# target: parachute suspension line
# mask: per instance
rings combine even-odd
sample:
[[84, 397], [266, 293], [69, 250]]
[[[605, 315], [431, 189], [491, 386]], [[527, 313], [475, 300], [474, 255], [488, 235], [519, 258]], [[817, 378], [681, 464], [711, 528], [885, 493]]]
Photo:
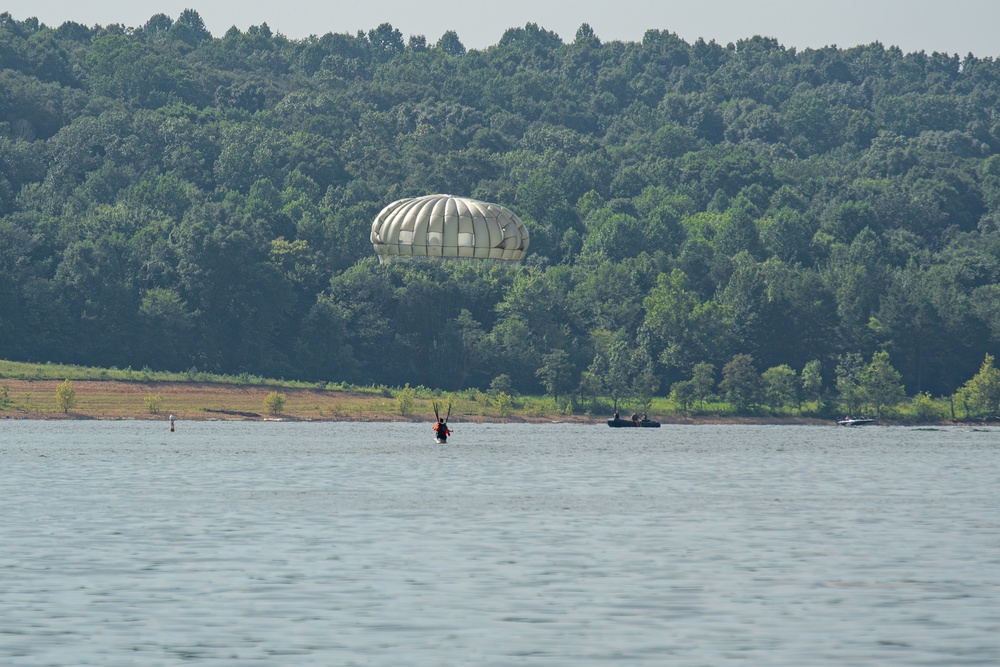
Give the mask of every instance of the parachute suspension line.
[[[441, 402], [437, 400], [433, 400], [432, 405], [434, 412], [435, 418], [437, 421], [441, 421], [440, 412], [442, 407]], [[447, 411], [444, 419], [445, 423], [449, 421], [453, 405], [453, 398], [450, 394], [448, 397]]]

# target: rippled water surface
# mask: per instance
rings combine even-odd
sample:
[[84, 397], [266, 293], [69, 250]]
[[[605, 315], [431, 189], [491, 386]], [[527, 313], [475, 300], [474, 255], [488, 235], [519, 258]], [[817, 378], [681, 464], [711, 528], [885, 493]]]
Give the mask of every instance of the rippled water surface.
[[883, 428], [683, 426], [621, 431], [599, 426], [455, 424], [452, 442], [435, 446], [429, 424], [181, 422], [172, 434], [165, 423], [5, 421], [0, 429], [0, 665], [607, 665], [998, 665], [1000, 656], [1000, 430]]

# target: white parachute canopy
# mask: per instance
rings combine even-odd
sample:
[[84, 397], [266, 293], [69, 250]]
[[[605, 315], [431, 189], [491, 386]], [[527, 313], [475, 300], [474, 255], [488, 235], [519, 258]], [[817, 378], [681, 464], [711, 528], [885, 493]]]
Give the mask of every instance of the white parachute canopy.
[[519, 261], [525, 257], [529, 242], [528, 230], [517, 216], [503, 206], [450, 195], [437, 194], [399, 200], [385, 207], [374, 220], [371, 231], [371, 244], [382, 262], [394, 257], [419, 257], [485, 259]]

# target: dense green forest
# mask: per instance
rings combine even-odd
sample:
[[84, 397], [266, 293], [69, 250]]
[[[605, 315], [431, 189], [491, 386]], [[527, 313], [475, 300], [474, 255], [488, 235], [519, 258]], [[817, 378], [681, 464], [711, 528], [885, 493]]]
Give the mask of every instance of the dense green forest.
[[[897, 370], [908, 394], [950, 395], [976, 374], [987, 354], [1000, 355], [1000, 59], [907, 52], [883, 44], [797, 51], [758, 35], [727, 46], [650, 29], [640, 43], [603, 41], [585, 24], [570, 43], [534, 24], [509, 29], [494, 47], [470, 51], [451, 30], [433, 44], [384, 24], [367, 31], [291, 40], [261, 25], [212, 37], [195, 11], [172, 18], [158, 13], [142, 27], [59, 25], [0, 17], [0, 358], [107, 366], [258, 374], [306, 380], [454, 388], [490, 387], [557, 394], [697, 394], [698, 378], [728, 381], [739, 367], [777, 383], [790, 373], [842, 390], [881, 360]], [[395, 199], [439, 192], [497, 202], [518, 213], [531, 232], [529, 258], [520, 264], [487, 261], [378, 263], [368, 240], [373, 217]], [[730, 395], [751, 407], [762, 397]]]

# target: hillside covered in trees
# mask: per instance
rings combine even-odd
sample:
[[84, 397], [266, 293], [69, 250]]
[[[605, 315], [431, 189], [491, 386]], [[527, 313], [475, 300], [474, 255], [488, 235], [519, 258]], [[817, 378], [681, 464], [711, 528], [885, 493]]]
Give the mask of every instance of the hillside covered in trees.
[[[570, 43], [534, 24], [508, 30], [495, 47], [468, 51], [452, 31], [433, 44], [384, 24], [369, 31], [290, 40], [261, 25], [212, 37], [194, 10], [173, 18], [156, 14], [143, 27], [59, 25], [0, 17], [0, 358], [107, 366], [258, 374], [319, 381], [484, 389], [500, 375], [518, 391], [615, 393], [638, 384], [659, 393], [737, 360], [754, 370], [811, 368], [827, 387], [870, 359], [892, 362], [908, 393], [951, 394], [978, 371], [986, 354], [1000, 355], [1000, 60], [902, 51], [882, 44], [797, 51], [760, 36], [725, 46], [650, 29], [640, 43], [604, 42], [585, 24]], [[373, 218], [390, 201], [437, 192], [497, 202], [518, 213], [532, 233], [528, 259], [523, 263], [377, 263], [368, 238]]]

